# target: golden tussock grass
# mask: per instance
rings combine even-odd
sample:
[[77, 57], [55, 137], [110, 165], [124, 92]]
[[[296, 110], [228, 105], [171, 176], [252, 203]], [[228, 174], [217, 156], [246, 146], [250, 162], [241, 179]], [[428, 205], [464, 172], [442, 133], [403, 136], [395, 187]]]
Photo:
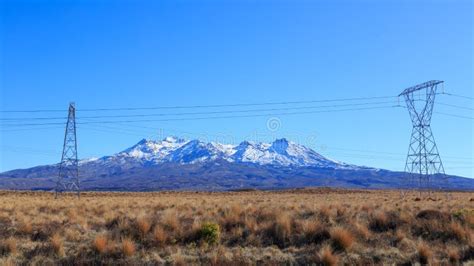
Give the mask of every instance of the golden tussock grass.
[[104, 254], [107, 252], [108, 248], [108, 240], [106, 236], [104, 235], [99, 235], [95, 237], [93, 245], [94, 249], [100, 254]]
[[430, 247], [427, 243], [423, 242], [420, 242], [417, 247], [417, 251], [419, 258], [420, 263], [425, 264], [426, 264], [430, 263], [433, 253]]
[[458, 249], [454, 247], [451, 247], [447, 249], [447, 255], [450, 263], [455, 264], [457, 264], [461, 258], [460, 253]]
[[158, 225], [154, 228], [153, 235], [154, 239], [157, 243], [158, 245], [162, 245], [166, 243], [167, 238], [167, 234], [164, 230], [160, 225]]
[[17, 241], [15, 238], [11, 237], [1, 242], [0, 243], [0, 256], [3, 255], [15, 255], [17, 252]]
[[351, 265], [408, 264], [425, 263], [447, 265], [469, 263], [473, 260], [474, 207], [471, 201], [472, 193], [452, 192], [452, 199], [448, 201], [441, 193], [432, 195], [437, 200], [429, 200], [414, 194], [401, 199], [399, 191], [379, 191], [320, 189], [305, 189], [286, 191], [263, 191], [214, 193], [200, 192], [116, 193], [86, 192], [78, 199], [65, 193], [56, 201], [53, 194], [45, 192], [0, 192], [0, 265], [11, 263], [18, 265], [34, 264], [39, 265], [71, 264], [88, 265], [164, 265], [194, 264], [215, 265], [252, 265], [262, 263], [267, 265], [296, 264]]
[[124, 256], [129, 257], [134, 255], [136, 250], [135, 244], [132, 239], [127, 238], [123, 238], [121, 244], [121, 250]]
[[18, 227], [18, 232], [29, 235], [33, 233], [33, 227], [31, 223], [29, 222], [20, 222], [19, 226]]
[[333, 241], [334, 247], [336, 250], [340, 250], [344, 251], [350, 249], [354, 242], [354, 238], [352, 234], [349, 230], [339, 227], [337, 227], [332, 229], [330, 233], [332, 241]]
[[65, 255], [64, 252], [64, 245], [61, 236], [57, 233], [50, 238], [50, 242], [51, 246], [54, 251], [56, 255], [61, 256], [61, 257]]
[[319, 254], [319, 263], [326, 266], [333, 266], [337, 265], [339, 260], [337, 255], [335, 255], [329, 246], [323, 247]]
[[142, 237], [143, 237], [150, 231], [151, 227], [151, 225], [149, 221], [144, 217], [141, 217], [137, 219], [137, 222], [138, 228]]

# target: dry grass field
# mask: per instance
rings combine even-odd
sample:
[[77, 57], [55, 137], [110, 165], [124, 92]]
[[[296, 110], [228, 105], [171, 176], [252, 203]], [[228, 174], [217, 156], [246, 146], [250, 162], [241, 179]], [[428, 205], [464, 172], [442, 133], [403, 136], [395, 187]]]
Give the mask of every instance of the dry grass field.
[[186, 192], [138, 193], [83, 193], [80, 201], [70, 195], [63, 195], [56, 201], [51, 193], [41, 192], [0, 192], [0, 264], [7, 265], [27, 264], [40, 265], [153, 265], [157, 264], [184, 265], [188, 264], [219, 265], [255, 265], [296, 264], [335, 265], [412, 264], [453, 265], [474, 262], [474, 193], [452, 193], [449, 201], [443, 194], [421, 199], [414, 194], [401, 198], [398, 191], [370, 191], [310, 189], [304, 190], [269, 192], [257, 191], [220, 193]]

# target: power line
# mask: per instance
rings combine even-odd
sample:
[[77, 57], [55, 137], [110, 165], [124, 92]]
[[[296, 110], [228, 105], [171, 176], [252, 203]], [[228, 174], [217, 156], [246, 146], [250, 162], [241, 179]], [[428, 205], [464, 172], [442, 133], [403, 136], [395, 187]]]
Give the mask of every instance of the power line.
[[434, 113], [443, 115], [448, 116], [460, 118], [465, 119], [473, 120], [474, 118], [474, 117], [471, 117], [459, 115], [446, 113], [440, 112], [434, 112]]
[[[98, 125], [82, 125], [79, 127], [78, 128], [82, 130], [84, 129], [86, 130], [90, 130], [98, 132], [120, 134], [128, 135], [133, 136], [143, 137], [144, 131], [140, 132], [136, 131], [135, 132], [127, 130], [119, 129], [108, 129], [108, 127], [104, 128], [101, 127], [105, 127], [103, 125], [99, 127]], [[146, 134], [152, 134], [154, 133], [148, 132]]]
[[158, 132], [164, 136], [167, 136], [163, 133], [166, 131], [176, 132], [176, 133], [194, 136], [201, 137], [206, 136], [204, 137], [208, 137], [221, 138], [227, 136], [227, 134], [218, 134], [200, 133], [192, 132], [181, 130], [166, 128], [151, 127], [147, 126], [130, 124], [122, 124], [118, 123], [113, 126], [107, 125], [100, 125], [96, 124], [88, 125], [82, 125], [81, 128], [86, 127], [104, 128], [113, 130], [114, 131], [118, 130], [122, 130], [124, 134], [128, 133], [124, 131], [132, 132], [130, 133], [136, 135], [137, 133], [154, 134]]
[[24, 153], [41, 155], [48, 156], [56, 156], [61, 153], [60, 152], [60, 151], [51, 150], [41, 149], [37, 149], [29, 147], [12, 146], [8, 145], [0, 145], [2, 151], [13, 152]]
[[248, 103], [226, 104], [204, 105], [175, 106], [148, 107], [133, 107], [111, 108], [85, 109], [78, 110], [83, 112], [100, 111], [125, 111], [146, 110], [169, 109], [185, 109], [208, 108], [213, 108], [234, 107], [253, 106], [276, 105], [304, 104], [311, 103], [337, 102], [342, 101], [349, 101], [368, 100], [381, 99], [396, 98], [396, 96], [379, 96], [377, 97], [364, 97], [348, 98], [332, 99], [318, 100], [296, 101], [267, 102], [259, 103]]
[[442, 105], [456, 108], [468, 110], [474, 110], [474, 108], [461, 106], [449, 104], [443, 103], [439, 103], [437, 104]]
[[[185, 109], [208, 108], [235, 107], [250, 106], [275, 105], [303, 104], [308, 103], [319, 103], [330, 102], [349, 101], [368, 100], [381, 99], [396, 98], [396, 96], [377, 96], [375, 97], [359, 97], [349, 98], [329, 99], [317, 100], [295, 101], [266, 102], [256, 103], [248, 103], [226, 104], [202, 105], [192, 105], [170, 106], [144, 107], [130, 107], [108, 108], [98, 108], [82, 109], [78, 109], [77, 112], [86, 112], [109, 111], [125, 111], [148, 110], [171, 109]], [[64, 112], [64, 110], [56, 109], [38, 109], [34, 110], [0, 110], [0, 113], [30, 113], [53, 112]]]
[[[14, 129], [3, 128], [3, 124], [0, 132], [4, 133], [11, 132], [25, 131], [34, 130], [42, 130], [55, 129], [62, 128], [61, 126], [52, 126], [42, 127], [38, 126], [28, 127], [24, 127], [21, 125], [14, 125], [22, 128], [12, 128]], [[64, 127], [65, 123], [58, 123], [58, 125], [60, 124]]]
[[[234, 110], [225, 110], [202, 112], [161, 113], [153, 114], [144, 114], [122, 115], [110, 115], [88, 116], [82, 117], [78, 116], [77, 120], [84, 119], [114, 118], [148, 117], [163, 116], [179, 116], [196, 115], [219, 114], [245, 113], [260, 112], [282, 111], [297, 110], [303, 110], [325, 108], [335, 108], [340, 107], [355, 106], [376, 105], [394, 103], [393, 101], [385, 101], [381, 102], [376, 102], [354, 103], [349, 104], [327, 105], [314, 106], [292, 107], [281, 108], [261, 109]], [[63, 120], [67, 118], [63, 117], [34, 117], [32, 118], [0, 118], [0, 120], [5, 121], [13, 121], [36, 120]]]
[[[96, 131], [100, 131], [110, 133], [116, 133], [116, 132], [128, 135], [139, 136], [143, 136], [143, 133], [148, 134], [156, 134], [157, 131], [173, 131], [178, 132], [184, 134], [196, 136], [202, 135], [202, 136], [219, 138], [225, 135], [220, 135], [204, 133], [202, 134], [193, 132], [170, 129], [141, 126], [130, 124], [117, 124], [123, 127], [104, 125], [93, 124], [91, 125], [82, 125], [80, 129], [90, 129]], [[406, 156], [406, 154], [402, 153], [387, 152], [370, 150], [340, 148], [331, 146], [319, 146], [321, 147], [316, 146], [316, 151], [324, 153], [326, 150], [330, 153], [334, 152], [334, 150], [354, 152], [358, 152], [367, 153], [377, 156], [381, 154], [383, 155]], [[443, 156], [446, 158], [457, 159], [463, 161], [468, 161], [470, 162], [474, 159], [471, 157], [447, 156]], [[450, 162], [455, 162], [453, 161], [447, 161]], [[134, 129], [129, 128], [133, 127]]]
[[[179, 118], [157, 119], [129, 120], [108, 120], [98, 121], [80, 122], [76, 123], [79, 125], [90, 124], [103, 124], [126, 123], [151, 122], [179, 121], [202, 120], [218, 119], [241, 118], [259, 117], [292, 115], [307, 114], [324, 113], [333, 112], [356, 111], [362, 110], [385, 109], [399, 107], [397, 106], [391, 105], [389, 106], [370, 107], [360, 108], [354, 108], [331, 110], [310, 111], [302, 112], [297, 112], [275, 113], [261, 114], [243, 115], [221, 116], [196, 117], [192, 118]], [[55, 125], [64, 125], [64, 123], [50, 122], [52, 123], [37, 123], [15, 124], [9, 124], [9, 126], [32, 126]]]
[[468, 99], [470, 100], [474, 100], [474, 97], [466, 96], [457, 94], [449, 93], [443, 92], [445, 93], [439, 93], [442, 94], [455, 97]]
[[[441, 112], [434, 112], [432, 113], [439, 114], [447, 116], [455, 117], [465, 119], [473, 120], [474, 118], [474, 117], [472, 117], [460, 115], [453, 114]], [[407, 109], [406, 108], [408, 107], [404, 106], [397, 106], [403, 108]]]
[[[344, 148], [332, 147], [333, 146], [327, 147], [326, 146], [319, 149], [324, 151], [325, 149], [332, 150], [339, 150], [343, 151], [356, 152], [369, 153], [377, 155], [378, 154], [391, 155], [402, 156], [406, 156], [406, 154], [400, 153], [387, 152], [370, 150], [354, 149], [348, 149]], [[447, 156], [444, 156], [442, 157], [448, 158], [464, 160], [468, 160], [473, 161], [474, 159], [474, 158], [470, 157]]]

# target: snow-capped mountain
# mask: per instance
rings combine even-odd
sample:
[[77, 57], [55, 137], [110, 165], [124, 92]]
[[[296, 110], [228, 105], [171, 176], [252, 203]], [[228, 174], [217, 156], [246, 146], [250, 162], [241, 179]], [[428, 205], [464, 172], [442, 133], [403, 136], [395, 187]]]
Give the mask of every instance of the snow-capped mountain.
[[349, 165], [344, 163], [329, 159], [306, 147], [284, 139], [278, 139], [271, 143], [256, 143], [245, 141], [237, 145], [224, 144], [212, 142], [208, 143], [197, 140], [186, 140], [175, 137], [168, 137], [160, 141], [156, 141], [143, 139], [135, 145], [121, 152], [114, 155], [101, 158], [92, 162], [108, 164], [119, 163], [139, 163], [143, 165], [166, 163], [192, 164], [220, 160], [237, 163], [251, 163], [261, 165], [269, 165], [287, 167], [305, 167], [309, 166], [335, 168], [356, 168], [356, 166]]
[[[322, 186], [353, 188], [406, 188], [412, 186], [408, 181], [406, 173], [347, 164], [326, 158], [308, 147], [283, 139], [276, 140], [271, 143], [256, 143], [245, 141], [237, 145], [232, 145], [194, 140], [186, 140], [174, 137], [169, 137], [160, 141], [142, 140], [133, 146], [113, 155], [100, 158], [92, 158], [79, 161], [79, 171], [81, 186], [84, 190], [133, 191], [177, 190], [231, 190], [247, 188], [266, 189], [275, 189]], [[8, 171], [0, 174], [0, 189], [17, 189], [50, 190], [54, 188], [59, 169], [57, 164]], [[474, 179], [449, 176], [450, 189], [474, 190]], [[433, 184], [442, 179], [435, 176]]]

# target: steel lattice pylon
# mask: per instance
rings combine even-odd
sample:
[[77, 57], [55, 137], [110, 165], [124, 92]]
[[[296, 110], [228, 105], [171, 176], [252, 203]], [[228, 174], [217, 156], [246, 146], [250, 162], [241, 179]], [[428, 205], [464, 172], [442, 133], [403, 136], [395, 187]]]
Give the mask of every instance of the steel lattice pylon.
[[[410, 187], [417, 187], [421, 190], [428, 190], [445, 187], [446, 183], [446, 178], [443, 165], [438, 151], [432, 131], [430, 126], [437, 89], [438, 85], [444, 82], [433, 80], [409, 88], [405, 90], [399, 95], [404, 97], [410, 116], [413, 126], [405, 168], [405, 170], [408, 174], [408, 181], [412, 183]], [[417, 185], [414, 183], [418, 181]]]
[[55, 194], [56, 199], [58, 194], [65, 191], [71, 191], [76, 192], [78, 197], [80, 196], [80, 188], [78, 167], [77, 148], [76, 128], [75, 111], [75, 104], [70, 102], [68, 114], [68, 119], [66, 125], [63, 148], [62, 156], [61, 161], [59, 168], [59, 173], [56, 185]]

